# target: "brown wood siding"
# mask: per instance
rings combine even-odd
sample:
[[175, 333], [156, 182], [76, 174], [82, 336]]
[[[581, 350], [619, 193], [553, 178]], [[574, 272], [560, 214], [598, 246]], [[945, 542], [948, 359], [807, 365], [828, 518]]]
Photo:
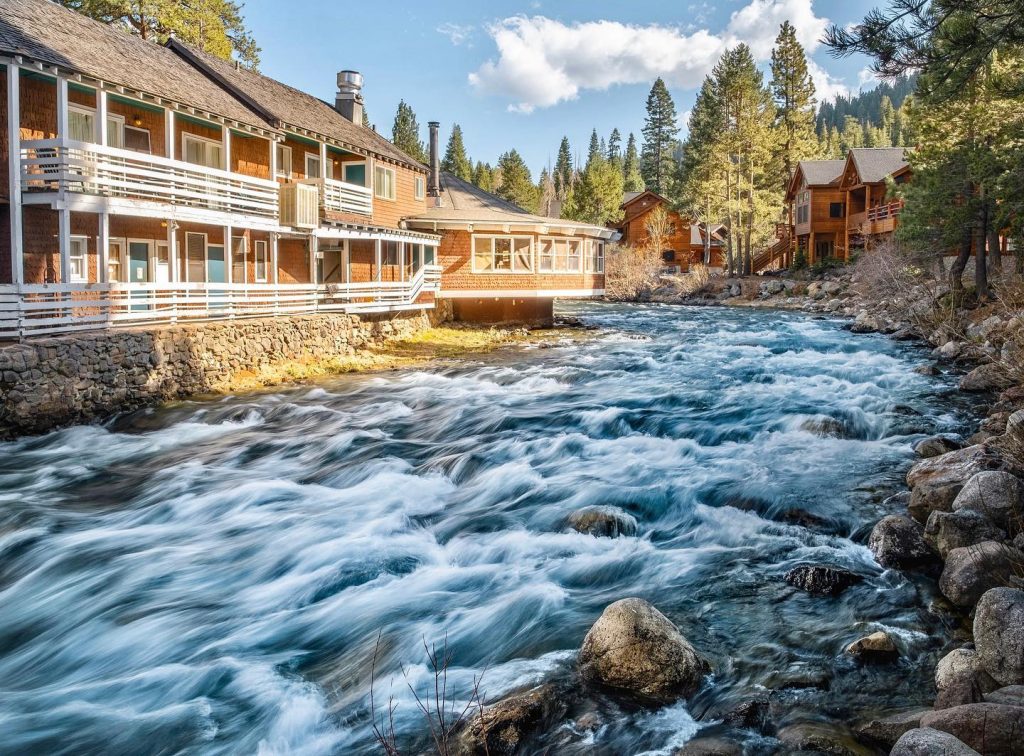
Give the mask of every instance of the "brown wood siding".
[[222, 137], [221, 129], [214, 125], [203, 125], [181, 118], [175, 118], [175, 135], [173, 147], [174, 153], [174, 157], [179, 160], [184, 160], [184, 156], [182, 152], [182, 135], [188, 133], [214, 141], [220, 142]]
[[[109, 114], [123, 116], [126, 126], [149, 131], [151, 155], [166, 157], [165, 142], [165, 112], [157, 112], [146, 108], [138, 107], [128, 103], [119, 101], [108, 95], [108, 103], [107, 108]], [[139, 126], [135, 125], [135, 120], [139, 120]]]
[[273, 143], [267, 139], [242, 135], [236, 132], [231, 132], [230, 138], [231, 164], [231, 170], [249, 176], [266, 179], [270, 179], [270, 152]]
[[51, 139], [56, 137], [57, 120], [56, 105], [56, 87], [54, 83], [23, 75], [20, 79], [20, 117], [21, 125], [20, 132], [22, 140]]
[[[427, 208], [426, 198], [420, 199], [415, 199], [415, 184], [414, 177], [422, 174], [408, 168], [387, 164], [377, 163], [388, 168], [393, 168], [396, 173], [396, 200], [383, 199], [375, 195], [373, 199], [373, 224], [381, 227], [396, 228], [402, 219], [423, 214]], [[373, 177], [371, 173], [368, 180], [372, 183]]]
[[304, 239], [280, 239], [278, 243], [279, 277], [279, 283], [309, 283], [309, 263], [307, 245]]

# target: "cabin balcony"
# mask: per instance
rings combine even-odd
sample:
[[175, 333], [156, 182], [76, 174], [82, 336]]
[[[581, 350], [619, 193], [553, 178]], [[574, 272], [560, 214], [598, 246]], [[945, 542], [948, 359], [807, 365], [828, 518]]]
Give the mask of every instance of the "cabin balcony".
[[336, 220], [369, 220], [373, 213], [373, 194], [371, 189], [359, 185], [327, 178], [295, 180], [280, 186], [281, 225], [308, 230], [317, 228], [321, 221]]
[[279, 215], [278, 183], [272, 181], [149, 154], [63, 138], [22, 141], [21, 156], [21, 183], [24, 204], [50, 204], [67, 201], [75, 211], [108, 211], [128, 215], [161, 215], [177, 220], [216, 223], [245, 224], [254, 228], [277, 228]]
[[866, 220], [869, 226], [866, 232], [873, 234], [889, 233], [895, 230], [899, 216], [904, 206], [903, 200], [898, 200], [870, 208], [866, 214]]
[[867, 213], [865, 210], [864, 212], [852, 213], [848, 215], [847, 225], [848, 231], [852, 234], [854, 233], [859, 234], [870, 233], [866, 228], [867, 220]]

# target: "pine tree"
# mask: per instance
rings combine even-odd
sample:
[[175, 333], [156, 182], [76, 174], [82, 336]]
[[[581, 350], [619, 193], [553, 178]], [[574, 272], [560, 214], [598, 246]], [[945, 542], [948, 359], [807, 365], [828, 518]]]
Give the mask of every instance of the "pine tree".
[[725, 152], [722, 138], [726, 127], [722, 105], [718, 98], [715, 83], [710, 77], [706, 77], [697, 95], [688, 123], [688, 133], [680, 163], [679, 187], [682, 207], [689, 216], [705, 228], [703, 258], [705, 265], [710, 264], [711, 250], [711, 236], [706, 230], [724, 218], [727, 213], [725, 176], [724, 167], [729, 158]]
[[545, 167], [541, 172], [538, 182], [537, 187], [539, 199], [539, 214], [552, 217], [554, 206], [558, 201], [555, 192], [553, 177]]
[[495, 193], [502, 198], [529, 212], [537, 212], [539, 201], [538, 190], [532, 179], [529, 169], [522, 157], [516, 150], [512, 149], [500, 156], [497, 167], [501, 175], [500, 184]]
[[586, 164], [588, 164], [598, 157], [602, 155], [604, 151], [601, 149], [598, 135], [596, 129], [593, 129], [590, 140]]
[[420, 129], [414, 112], [410, 106], [401, 100], [398, 106], [392, 130], [392, 142], [409, 156], [422, 163], [426, 163], [428, 158], [424, 144], [420, 138]]
[[564, 201], [573, 184], [574, 173], [571, 149], [568, 138], [563, 136], [560, 145], [554, 169], [553, 182], [557, 200]]
[[623, 196], [623, 178], [621, 172], [605, 158], [601, 151], [593, 153], [575, 185], [569, 194], [562, 212], [563, 217], [603, 226], [622, 217], [621, 207]]
[[611, 161], [621, 157], [621, 135], [619, 129], [614, 127], [607, 141], [607, 151], [606, 155], [608, 160]]
[[815, 88], [807, 67], [807, 60], [803, 49], [796, 37], [795, 28], [787, 21], [782, 24], [772, 53], [771, 66], [772, 75], [771, 88], [776, 107], [775, 125], [778, 132], [777, 158], [781, 169], [779, 179], [782, 189], [787, 185], [800, 160], [816, 158], [819, 154], [818, 141], [815, 131]]
[[441, 162], [441, 169], [465, 181], [472, 181], [472, 165], [467, 155], [463, 140], [462, 130], [458, 124], [453, 124], [445, 154]]
[[642, 132], [644, 141], [641, 158], [641, 172], [647, 188], [658, 193], [669, 192], [669, 179], [674, 172], [673, 150], [676, 144], [676, 136], [679, 131], [676, 121], [676, 112], [674, 103], [663, 80], [659, 77], [654, 83], [647, 99], [645, 124]]
[[489, 164], [478, 161], [474, 168], [472, 176], [472, 183], [476, 186], [485, 191], [493, 193], [494, 187], [493, 173]]
[[635, 134], [630, 133], [627, 142], [627, 146], [623, 160], [623, 166], [622, 170], [624, 181], [624, 191], [629, 192], [639, 192], [645, 190], [644, 182], [640, 167], [640, 160], [636, 144]]

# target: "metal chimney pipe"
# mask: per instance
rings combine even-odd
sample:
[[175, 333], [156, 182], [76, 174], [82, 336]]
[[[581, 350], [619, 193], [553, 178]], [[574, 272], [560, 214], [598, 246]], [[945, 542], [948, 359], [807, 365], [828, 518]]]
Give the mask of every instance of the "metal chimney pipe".
[[337, 73], [337, 84], [338, 90], [336, 94], [335, 107], [343, 116], [357, 125], [362, 127], [363, 117], [363, 100], [362, 93], [363, 77], [358, 71], [344, 70]]
[[439, 147], [439, 122], [435, 121], [428, 122], [429, 136], [429, 164], [430, 172], [428, 184], [428, 195], [432, 197], [440, 197], [440, 170]]

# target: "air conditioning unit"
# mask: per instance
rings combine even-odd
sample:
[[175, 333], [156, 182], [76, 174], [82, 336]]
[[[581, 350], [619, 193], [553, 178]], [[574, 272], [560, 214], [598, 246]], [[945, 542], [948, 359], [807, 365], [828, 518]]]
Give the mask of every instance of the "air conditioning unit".
[[302, 229], [316, 229], [319, 225], [319, 201], [318, 186], [307, 184], [290, 183], [279, 187], [280, 219], [281, 225]]

